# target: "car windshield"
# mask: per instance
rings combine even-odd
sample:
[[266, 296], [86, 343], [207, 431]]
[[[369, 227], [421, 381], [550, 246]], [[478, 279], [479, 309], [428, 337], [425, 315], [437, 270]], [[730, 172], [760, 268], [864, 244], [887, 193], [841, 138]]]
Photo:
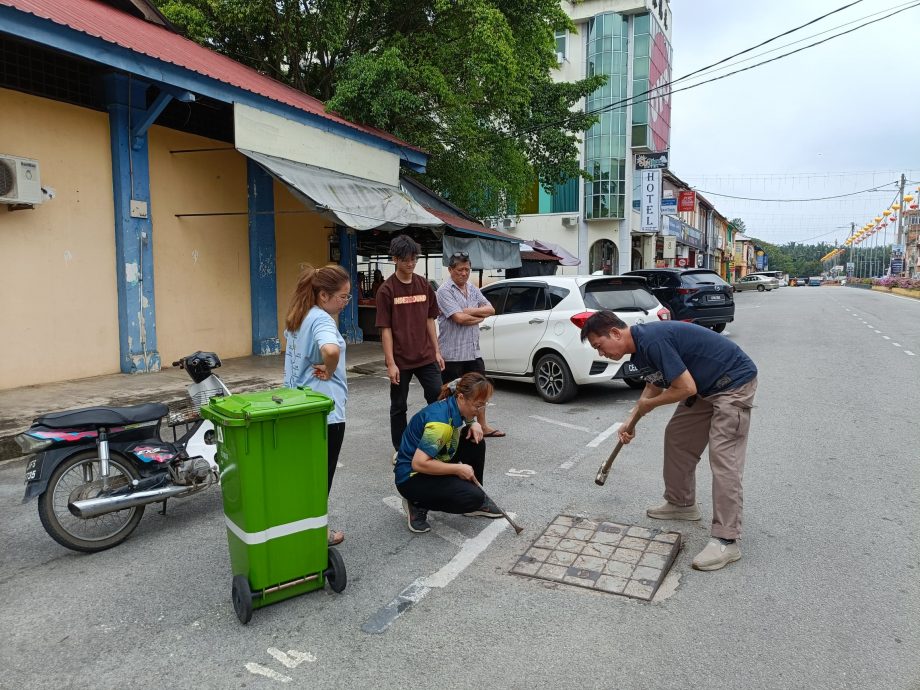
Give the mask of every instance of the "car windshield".
[[596, 309], [605, 309], [615, 311], [648, 311], [658, 307], [658, 303], [654, 296], [643, 287], [631, 282], [611, 280], [593, 281], [585, 285], [585, 307]]
[[681, 275], [681, 279], [682, 283], [691, 285], [708, 284], [725, 285], [727, 284], [718, 274], [710, 272], [689, 272]]

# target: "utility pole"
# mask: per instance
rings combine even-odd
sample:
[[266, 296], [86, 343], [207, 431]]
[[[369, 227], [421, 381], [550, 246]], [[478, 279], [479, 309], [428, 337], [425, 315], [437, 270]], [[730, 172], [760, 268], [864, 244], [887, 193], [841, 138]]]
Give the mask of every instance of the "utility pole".
[[[899, 200], [899, 204], [897, 224], [897, 246], [903, 247], [903, 236], [902, 232], [903, 224], [904, 200], [904, 194], [906, 181], [906, 177], [903, 172], [900, 179]], [[901, 250], [902, 261], [901, 265], [902, 269], [898, 275], [903, 275], [907, 266], [906, 255], [906, 251]]]
[[[853, 263], [854, 249], [854, 243], [851, 239], [849, 246], [849, 254], [847, 264]], [[851, 222], [851, 228], [850, 239], [855, 235], [855, 222]], [[845, 271], [847, 278], [853, 278], [856, 272], [854, 264], [854, 270], [852, 275], [849, 270]], [[848, 265], [846, 268], [848, 269]]]

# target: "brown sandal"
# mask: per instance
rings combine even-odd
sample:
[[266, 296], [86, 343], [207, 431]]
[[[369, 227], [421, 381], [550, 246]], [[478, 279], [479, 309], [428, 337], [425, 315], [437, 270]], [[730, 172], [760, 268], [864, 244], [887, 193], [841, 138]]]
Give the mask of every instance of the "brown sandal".
[[345, 537], [344, 533], [340, 531], [335, 531], [331, 529], [328, 529], [328, 535], [327, 542], [328, 546], [334, 546], [340, 544], [344, 541]]

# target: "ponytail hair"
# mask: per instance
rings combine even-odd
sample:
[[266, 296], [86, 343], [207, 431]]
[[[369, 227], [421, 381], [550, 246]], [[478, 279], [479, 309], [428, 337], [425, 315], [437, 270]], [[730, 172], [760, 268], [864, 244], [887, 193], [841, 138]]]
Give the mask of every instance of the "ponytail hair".
[[439, 395], [438, 400], [443, 400], [459, 393], [463, 395], [465, 399], [471, 400], [484, 399], [491, 397], [493, 390], [493, 384], [484, 376], [478, 372], [468, 372], [461, 377], [453, 380], [443, 385]]
[[300, 327], [307, 313], [318, 301], [319, 292], [324, 292], [331, 295], [340, 289], [350, 281], [349, 274], [339, 265], [331, 264], [316, 268], [309, 264], [305, 264], [293, 292], [288, 309], [285, 324], [286, 331], [294, 334]]

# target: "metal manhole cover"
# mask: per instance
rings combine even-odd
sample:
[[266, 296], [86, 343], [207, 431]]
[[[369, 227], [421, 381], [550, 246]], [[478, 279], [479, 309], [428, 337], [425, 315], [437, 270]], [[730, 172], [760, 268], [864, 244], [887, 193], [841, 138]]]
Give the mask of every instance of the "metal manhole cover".
[[558, 515], [511, 569], [511, 573], [583, 587], [599, 591], [650, 601], [670, 568], [681, 546], [681, 535], [677, 532], [669, 532], [613, 522], [595, 521], [568, 515]]

